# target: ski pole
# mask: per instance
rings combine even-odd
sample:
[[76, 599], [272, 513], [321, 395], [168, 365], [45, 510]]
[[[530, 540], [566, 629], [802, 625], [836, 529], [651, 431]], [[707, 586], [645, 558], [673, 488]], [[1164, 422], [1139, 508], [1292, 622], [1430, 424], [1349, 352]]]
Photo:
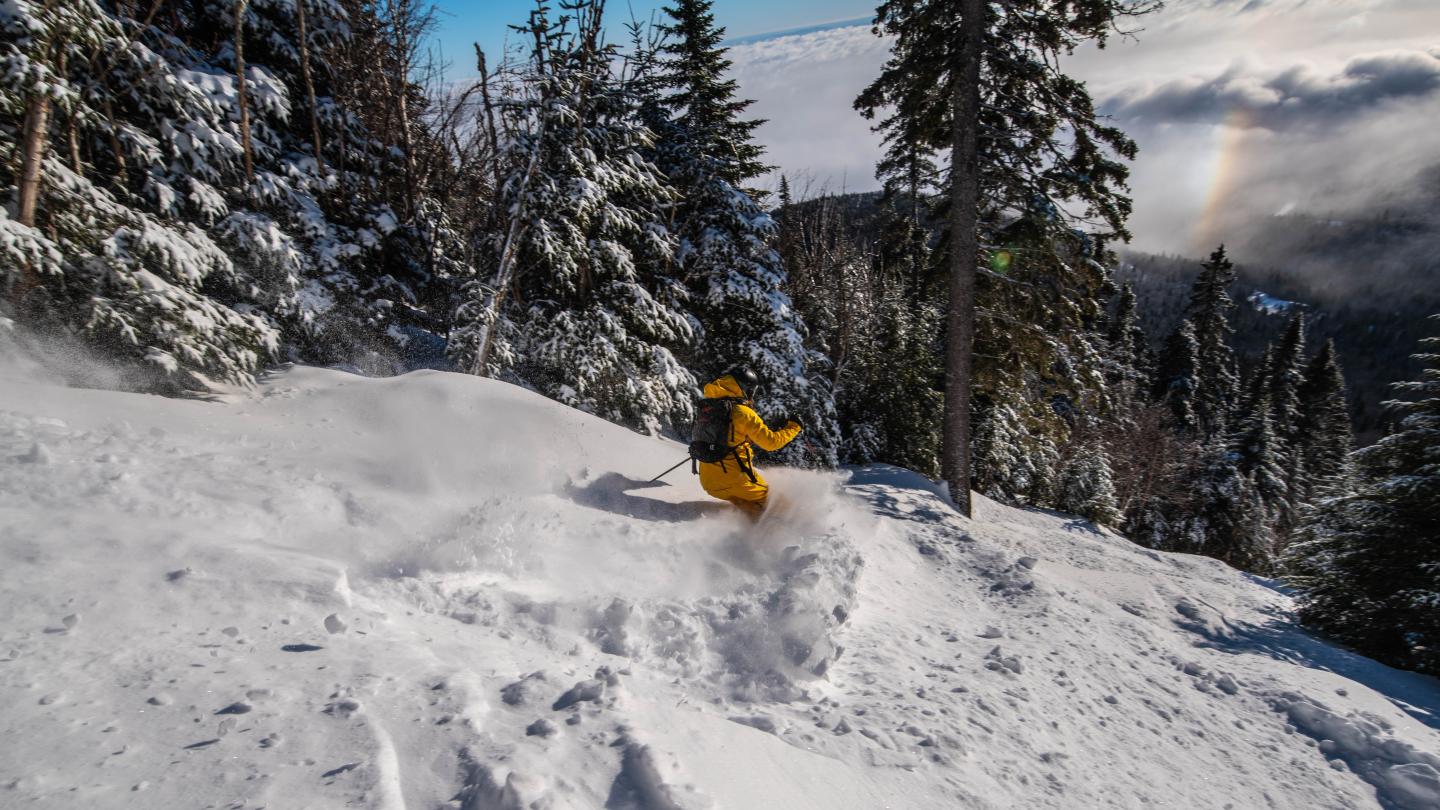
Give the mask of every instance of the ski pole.
[[677, 463], [646, 483], [653, 483], [657, 482], [666, 475], [682, 465], [689, 460], [689, 455]]

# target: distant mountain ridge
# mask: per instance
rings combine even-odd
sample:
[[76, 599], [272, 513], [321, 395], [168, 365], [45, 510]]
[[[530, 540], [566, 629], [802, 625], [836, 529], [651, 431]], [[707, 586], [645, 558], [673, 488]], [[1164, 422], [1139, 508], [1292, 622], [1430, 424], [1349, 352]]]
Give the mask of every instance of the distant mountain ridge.
[[[1246, 372], [1263, 354], [1267, 344], [1279, 336], [1292, 313], [1303, 310], [1309, 323], [1309, 347], [1312, 352], [1334, 338], [1344, 366], [1358, 439], [1367, 444], [1382, 434], [1388, 417], [1383, 403], [1393, 398], [1392, 383], [1413, 378], [1419, 371], [1411, 357], [1430, 330], [1425, 318], [1440, 311], [1440, 194], [1410, 191], [1380, 199], [1371, 210], [1340, 215], [1292, 212], [1256, 221], [1226, 245], [1237, 260], [1238, 279], [1230, 294], [1237, 303], [1234, 319], [1236, 349]], [[1135, 285], [1141, 321], [1156, 350], [1181, 321], [1192, 283], [1203, 258], [1130, 251], [1122, 247], [1114, 281]], [[797, 209], [826, 205], [836, 211], [849, 237], [860, 247], [872, 246], [879, 238], [883, 212], [878, 191], [815, 198], [796, 203]]]

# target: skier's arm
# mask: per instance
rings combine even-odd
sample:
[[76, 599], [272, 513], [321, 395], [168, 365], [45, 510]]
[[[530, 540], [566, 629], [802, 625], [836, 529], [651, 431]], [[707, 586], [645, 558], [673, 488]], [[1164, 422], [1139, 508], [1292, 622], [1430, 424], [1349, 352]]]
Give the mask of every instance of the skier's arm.
[[734, 408], [736, 416], [736, 432], [742, 441], [748, 441], [766, 451], [771, 452], [781, 449], [800, 433], [802, 427], [792, 421], [780, 429], [773, 431], [767, 427], [763, 421], [753, 409], [744, 405], [738, 405]]

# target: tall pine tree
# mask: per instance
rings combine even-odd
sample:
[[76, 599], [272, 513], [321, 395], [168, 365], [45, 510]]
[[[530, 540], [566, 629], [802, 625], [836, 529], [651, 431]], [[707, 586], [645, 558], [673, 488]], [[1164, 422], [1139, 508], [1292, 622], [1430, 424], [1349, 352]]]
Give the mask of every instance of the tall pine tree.
[[1352, 470], [1350, 455], [1353, 448], [1353, 437], [1344, 377], [1339, 364], [1333, 341], [1327, 341], [1321, 351], [1307, 366], [1298, 394], [1300, 414], [1297, 451], [1303, 460], [1304, 474], [1297, 497], [1301, 503], [1310, 503], [1343, 490], [1348, 485]]
[[1440, 338], [1425, 339], [1426, 350], [1415, 356], [1424, 367], [1418, 380], [1397, 385], [1409, 398], [1390, 404], [1401, 417], [1396, 431], [1355, 454], [1359, 472], [1354, 489], [1322, 502], [1303, 528], [1302, 538], [1289, 552], [1292, 578], [1302, 589], [1299, 603], [1302, 620], [1367, 654], [1396, 665], [1440, 675]]
[[786, 275], [778, 252], [770, 246], [776, 234], [775, 223], [743, 185], [769, 169], [761, 162], [762, 148], [753, 141], [753, 130], [763, 122], [742, 117], [751, 102], [736, 97], [736, 81], [725, 76], [730, 64], [721, 45], [725, 30], [715, 24], [710, 0], [678, 0], [664, 9], [668, 19], [659, 27], [665, 37], [656, 71], [646, 82], [667, 117], [653, 124], [662, 137], [655, 147], [655, 160], [678, 195], [672, 221], [679, 242], [674, 256], [692, 291], [690, 307], [702, 330], [688, 361], [702, 376], [716, 375], [737, 365], [750, 366], [766, 383], [757, 404], [763, 414], [796, 419], [806, 427], [805, 441], [793, 443], [783, 456], [798, 463], [831, 466], [838, 463], [839, 433], [831, 388], [821, 356], [807, 349], [805, 324], [785, 291]]
[[1193, 326], [1196, 348], [1193, 404], [1196, 425], [1202, 436], [1209, 438], [1226, 435], [1232, 412], [1239, 404], [1239, 376], [1231, 339], [1234, 332], [1229, 320], [1235, 304], [1229, 295], [1229, 289], [1236, 277], [1233, 264], [1221, 245], [1205, 262], [1192, 287], [1186, 313], [1188, 322]]
[[[891, 54], [877, 79], [856, 99], [856, 106], [884, 132], [888, 151], [882, 174], [892, 176], [931, 154], [949, 154], [941, 217], [950, 224], [944, 242], [949, 269], [946, 342], [944, 476], [958, 505], [969, 514], [971, 407], [978, 314], [1022, 324], [1045, 304], [1036, 302], [1029, 313], [977, 305], [977, 281], [991, 251], [1000, 256], [997, 232], [1003, 223], [1019, 221], [1025, 253], [1003, 250], [1006, 256], [1036, 257], [1024, 266], [1032, 274], [1023, 280], [1044, 299], [1048, 291], [1062, 291], [1051, 304], [1088, 285], [1088, 261], [1101, 254], [1094, 241], [1123, 234], [1129, 203], [1122, 190], [1127, 171], [1118, 158], [1133, 156], [1135, 145], [1118, 130], [1099, 121], [1085, 85], [1060, 71], [1060, 57], [1086, 42], [1103, 43], [1121, 17], [1153, 8], [1154, 3], [1104, 0], [1059, 3], [1047, 0], [994, 4], [977, 0], [888, 0], [877, 8], [874, 31], [893, 38]], [[1074, 230], [1082, 223], [1094, 231], [1087, 237]], [[1033, 368], [1045, 368], [1048, 358], [1033, 360]]]
[[566, 7], [574, 14], [553, 22], [543, 4], [520, 31], [534, 43], [528, 70], [533, 95], [517, 104], [517, 135], [509, 144], [512, 175], [502, 183], [501, 208], [509, 218], [493, 250], [494, 282], [472, 285], [449, 351], [457, 364], [476, 373], [506, 375], [566, 404], [651, 433], [687, 424], [696, 381], [675, 356], [693, 341], [692, 321], [675, 305], [674, 280], [664, 272], [674, 255], [674, 238], [665, 226], [665, 211], [675, 200], [658, 168], [644, 154], [653, 147], [653, 134], [638, 121], [636, 94], [614, 75], [615, 50], [601, 41], [601, 3], [578, 2]]

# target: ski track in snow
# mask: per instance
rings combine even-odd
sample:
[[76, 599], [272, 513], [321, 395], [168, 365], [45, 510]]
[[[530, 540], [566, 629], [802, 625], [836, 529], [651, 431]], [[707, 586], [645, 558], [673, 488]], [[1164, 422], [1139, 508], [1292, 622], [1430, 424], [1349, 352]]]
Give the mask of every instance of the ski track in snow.
[[933, 482], [892, 467], [857, 468], [839, 476], [772, 470], [776, 508], [755, 528], [705, 497], [683, 467], [663, 486], [642, 483], [685, 452], [498, 383], [429, 371], [381, 381], [301, 367], [277, 375], [253, 394], [210, 403], [61, 388], [0, 370], [0, 727], [0, 807], [386, 808], [690, 810], [701, 808], [1428, 808], [1440, 807], [1440, 684], [1330, 646], [1295, 627], [1282, 590], [1203, 558], [1151, 552], [1070, 516], [980, 501], [975, 522], [957, 516]]

